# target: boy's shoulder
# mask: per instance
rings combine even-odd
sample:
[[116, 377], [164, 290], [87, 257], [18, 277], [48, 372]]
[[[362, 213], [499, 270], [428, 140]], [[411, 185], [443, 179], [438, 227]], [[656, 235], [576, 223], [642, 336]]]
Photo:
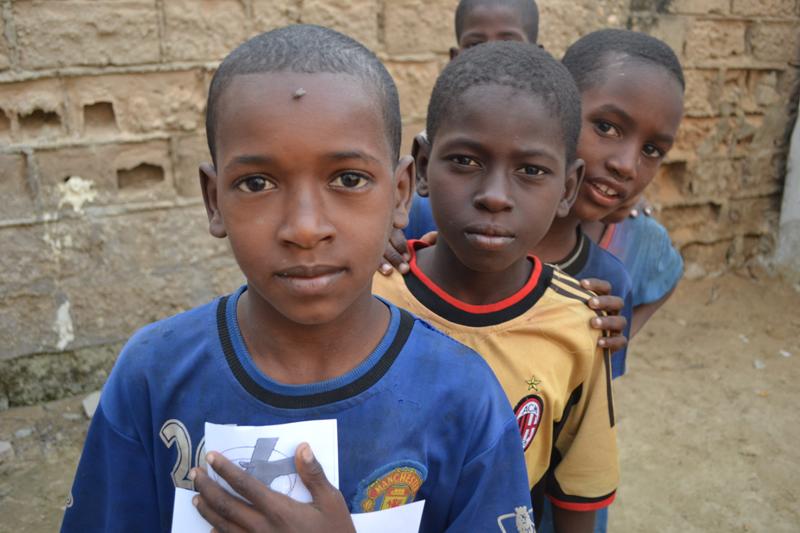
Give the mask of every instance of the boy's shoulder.
[[[486, 386], [487, 381], [496, 382], [494, 374], [484, 359], [471, 348], [443, 332], [426, 320], [387, 298], [413, 321], [411, 332], [404, 346], [405, 358], [401, 365], [409, 369], [411, 373], [421, 376], [439, 375], [438, 384], [445, 386], [455, 385], [458, 390], [474, 390], [475, 386]], [[378, 293], [383, 297], [385, 290]], [[398, 275], [401, 283], [403, 277]]]
[[612, 294], [619, 296], [624, 298], [632, 289], [632, 281], [630, 276], [624, 263], [612, 253], [604, 249], [590, 239], [587, 239], [589, 243], [589, 258], [584, 268], [576, 278], [580, 279], [593, 278], [602, 279], [610, 282], [612, 286]]

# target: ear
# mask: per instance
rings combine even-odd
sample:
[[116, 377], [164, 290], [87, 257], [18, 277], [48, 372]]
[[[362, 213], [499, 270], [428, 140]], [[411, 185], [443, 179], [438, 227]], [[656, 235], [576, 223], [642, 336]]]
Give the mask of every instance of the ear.
[[395, 181], [395, 200], [392, 223], [394, 228], [399, 229], [403, 229], [408, 225], [409, 219], [409, 213], [412, 202], [415, 177], [414, 162], [413, 157], [406, 155], [401, 158], [396, 167], [394, 175]]
[[584, 178], [585, 168], [585, 164], [582, 159], [576, 158], [567, 168], [565, 179], [565, 185], [563, 197], [559, 203], [557, 213], [557, 217], [563, 218], [568, 215], [577, 197], [579, 190]]
[[427, 197], [429, 192], [427, 177], [427, 169], [430, 156], [431, 146], [425, 133], [422, 133], [415, 136], [412, 146], [412, 152], [416, 165], [416, 191], [419, 196]]
[[218, 206], [218, 178], [214, 166], [208, 163], [202, 163], [199, 168], [199, 177], [203, 198], [209, 221], [209, 231], [211, 235], [219, 238], [223, 238], [227, 236], [222, 219], [222, 216]]
[[460, 51], [460, 48], [456, 47], [452, 47], [449, 49], [449, 53], [450, 59], [451, 61], [456, 58]]

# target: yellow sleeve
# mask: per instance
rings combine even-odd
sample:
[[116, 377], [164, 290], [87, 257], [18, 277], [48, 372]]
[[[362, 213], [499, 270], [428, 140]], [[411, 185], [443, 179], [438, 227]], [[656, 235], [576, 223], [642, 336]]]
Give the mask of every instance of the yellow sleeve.
[[619, 468], [611, 380], [610, 354], [605, 350], [597, 348], [581, 383], [574, 389], [561, 419], [554, 427], [554, 447], [547, 476], [546, 493], [554, 505], [568, 510], [581, 511], [590, 511], [606, 507], [613, 502], [619, 479]]

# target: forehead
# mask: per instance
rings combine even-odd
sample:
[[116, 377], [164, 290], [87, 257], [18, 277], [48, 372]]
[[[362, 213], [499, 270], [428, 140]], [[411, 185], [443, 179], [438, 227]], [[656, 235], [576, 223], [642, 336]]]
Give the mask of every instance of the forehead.
[[462, 30], [462, 38], [470, 33], [480, 33], [492, 31], [496, 32], [502, 29], [509, 31], [516, 31], [524, 35], [524, 31], [522, 21], [522, 15], [517, 7], [506, 5], [491, 4], [487, 5], [479, 5], [474, 7], [465, 14]]
[[648, 122], [658, 129], [667, 133], [676, 131], [681, 120], [683, 109], [683, 91], [672, 73], [660, 66], [626, 57], [609, 59], [603, 67], [599, 82], [585, 89], [581, 94], [584, 111], [588, 112], [593, 108], [609, 104], [622, 108], [627, 114], [638, 121]]
[[319, 73], [270, 72], [234, 76], [219, 98], [216, 114], [216, 141], [218, 154], [261, 149], [269, 143], [300, 142], [311, 151], [316, 148], [328, 150], [334, 145], [343, 150], [359, 149], [390, 160], [390, 153], [382, 111], [376, 90], [359, 78], [345, 74]]
[[530, 150], [536, 146], [562, 158], [566, 158], [566, 147], [564, 142], [562, 122], [542, 97], [509, 87], [497, 85], [482, 85], [468, 89], [455, 101], [450, 104], [436, 134], [435, 143], [453, 136], [463, 136], [473, 138], [488, 148], [504, 146], [514, 150]]

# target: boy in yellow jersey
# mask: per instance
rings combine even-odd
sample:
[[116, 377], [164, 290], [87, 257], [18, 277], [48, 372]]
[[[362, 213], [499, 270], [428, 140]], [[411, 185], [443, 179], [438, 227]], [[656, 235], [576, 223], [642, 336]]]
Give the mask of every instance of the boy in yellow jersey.
[[545, 493], [553, 503], [556, 531], [592, 531], [595, 511], [613, 502], [619, 475], [608, 354], [596, 346], [600, 333], [588, 325], [594, 312], [584, 304], [593, 294], [582, 289], [576, 281], [528, 254], [548, 231], [555, 217], [568, 214], [584, 165], [575, 155], [581, 120], [579, 93], [568, 71], [550, 55], [527, 43], [497, 42], [463, 51], [439, 76], [430, 101], [427, 122], [428, 141], [421, 146], [418, 158], [420, 188], [429, 195], [439, 235], [435, 246], [412, 240], [409, 244], [410, 270], [407, 274], [375, 275], [373, 292], [413, 312], [483, 355], [498, 377], [517, 416], [534, 505], [531, 514], [539, 518]]

